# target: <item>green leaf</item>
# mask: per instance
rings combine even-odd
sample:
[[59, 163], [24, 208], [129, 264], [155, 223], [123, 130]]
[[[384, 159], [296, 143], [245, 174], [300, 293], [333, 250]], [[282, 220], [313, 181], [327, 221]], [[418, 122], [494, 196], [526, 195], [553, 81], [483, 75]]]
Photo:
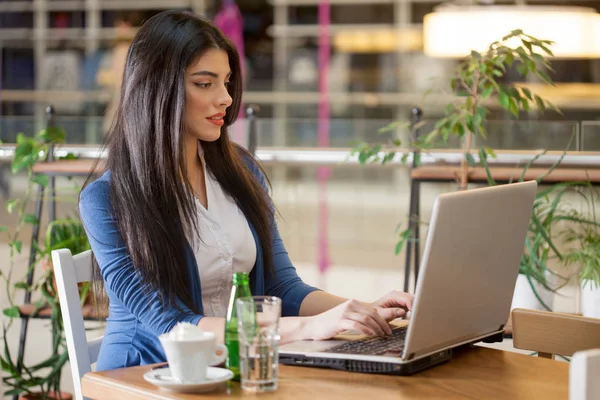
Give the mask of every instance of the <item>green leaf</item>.
[[544, 65], [547, 65], [547, 63], [545, 59], [542, 55], [536, 53], [532, 53], [532, 57], [533, 57], [536, 62], [537, 60], [540, 64]]
[[527, 59], [526, 62], [527, 69], [525, 74], [526, 76], [528, 72], [535, 72], [536, 70], [536, 66], [535, 62], [531, 59]]
[[460, 121], [456, 120], [452, 128], [452, 132], [462, 137], [465, 133], [465, 129], [463, 124]]
[[0, 226], [0, 233], [3, 232], [7, 231], [8, 229], [8, 227], [4, 225]]
[[498, 97], [499, 103], [504, 109], [509, 110], [510, 108], [510, 99], [508, 95], [505, 91], [501, 91], [499, 94], [499, 99]]
[[543, 100], [539, 95], [535, 95], [534, 98], [537, 106], [542, 112], [545, 111], [546, 108]]
[[514, 56], [512, 52], [510, 52], [506, 54], [506, 64], [511, 67], [514, 62]]
[[552, 103], [548, 101], [546, 101], [546, 108], [549, 108], [561, 115], [563, 115], [562, 111], [555, 105]]
[[4, 391], [4, 396], [5, 396], [9, 397], [18, 395], [26, 391], [25, 390], [25, 389], [20, 388], [17, 388], [9, 390], [5, 392]]
[[48, 185], [49, 181], [49, 177], [46, 175], [40, 174], [42, 175], [36, 175], [31, 178], [31, 180], [33, 183], [38, 184], [44, 187], [45, 187]]
[[72, 153], [68, 153], [67, 155], [59, 157], [58, 159], [61, 160], [72, 160], [79, 159], [79, 157]]
[[398, 255], [401, 251], [405, 243], [411, 238], [412, 234], [412, 228], [411, 230], [410, 228], [405, 230], [400, 233], [400, 239], [395, 248], [395, 255]]
[[17, 241], [13, 241], [9, 243], [10, 248], [11, 247], [14, 247], [18, 254], [19, 252], [20, 254], [22, 247], [22, 241], [18, 240]]
[[511, 98], [510, 101], [509, 111], [516, 117], [518, 118], [519, 114], [519, 108], [516, 101], [515, 100]]
[[358, 159], [360, 164], [365, 164], [366, 162], [370, 157], [370, 152], [363, 151], [359, 153], [359, 155]]
[[521, 101], [522, 107], [524, 111], [529, 112], [531, 109], [528, 100], [526, 98], [522, 98]]
[[6, 209], [9, 214], [13, 214], [12, 213], [14, 209], [17, 205], [18, 204], [18, 200], [16, 199], [15, 199], [8, 201], [6, 204]]
[[533, 52], [532, 47], [532, 46], [531, 42], [528, 41], [524, 39], [521, 39], [521, 41], [530, 52]]
[[[545, 52], [550, 56], [554, 56], [553, 52], [546, 46], [543, 44], [539, 44], [538, 46]], [[544, 43], [543, 41], [542, 43]]]
[[395, 255], [398, 255], [401, 251], [405, 243], [404, 241], [400, 241], [396, 244], [395, 251]]
[[41, 130], [38, 134], [38, 138], [47, 143], [63, 143], [65, 139], [65, 132], [62, 128], [54, 127], [49, 127], [51, 128]]
[[446, 115], [451, 115], [453, 113], [454, 109], [454, 105], [451, 103], [450, 103], [446, 105], [445, 111]]
[[[474, 121], [472, 116], [471, 115], [467, 115], [465, 118], [465, 123], [467, 128], [469, 132], [474, 133], [476, 132], [475, 127]], [[463, 134], [459, 136], [463, 136], [464, 134], [464, 128], [463, 130]]]
[[538, 70], [540, 71], [537, 71], [538, 76], [546, 83], [550, 85], [555, 86], [554, 82], [552, 80], [546, 72], [542, 70]]
[[518, 101], [522, 98], [520, 91], [516, 88], [516, 87], [512, 86], [507, 88], [506, 89], [509, 95]]
[[39, 154], [41, 149], [34, 139], [25, 137], [21, 132], [17, 136], [17, 145], [15, 149], [11, 166], [12, 172], [15, 173], [28, 168], [35, 164], [39, 158]]
[[415, 153], [414, 156], [414, 162], [415, 166], [420, 166], [421, 164], [421, 154], [419, 153]]
[[486, 172], [487, 181], [489, 186], [494, 186], [497, 184], [496, 183], [492, 177], [491, 172], [489, 168], [489, 166], [487, 162], [487, 158], [485, 155], [485, 149], [480, 149], [479, 151], [480, 157], [480, 161], [484, 168]]
[[505, 63], [507, 59], [507, 55], [503, 54], [499, 56], [494, 60], [494, 65], [498, 68], [499, 68], [504, 72], [506, 72], [506, 68]]
[[3, 359], [5, 358], [0, 357], [0, 363], [2, 371], [3, 371], [11, 376], [17, 375], [17, 373], [16, 369], [12, 368], [12, 367], [8, 362]]
[[406, 163], [409, 156], [409, 153], [406, 153], [402, 155], [401, 159], [401, 163], [405, 164]]
[[395, 157], [396, 153], [397, 152], [388, 152], [384, 157], [382, 161], [382, 164], [385, 164], [390, 161]]
[[480, 53], [476, 51], [472, 50], [474, 51], [471, 51], [471, 57], [477, 59], [481, 59], [482, 57]]
[[31, 214], [26, 214], [24, 217], [24, 222], [30, 224], [37, 225], [39, 222], [35, 215]]
[[23, 289], [25, 290], [29, 289], [30, 286], [25, 282], [18, 282], [13, 285], [15, 289]]
[[518, 29], [520, 30], [515, 30], [511, 31], [508, 35], [504, 36], [502, 39], [503, 42], [508, 40], [516, 36], [519, 36], [523, 34], [522, 30]]
[[458, 78], [453, 78], [451, 81], [451, 87], [452, 91], [456, 91], [459, 85], [460, 81]]
[[476, 166], [476, 162], [472, 154], [470, 153], [465, 153], [465, 158], [469, 167], [474, 167]]
[[8, 317], [11, 318], [19, 318], [20, 316], [20, 312], [18, 306], [12, 306], [14, 307], [7, 308], [3, 310], [3, 314]]
[[529, 100], [533, 100], [532, 94], [530, 90], [527, 88], [521, 88], [521, 89], [523, 93]]
[[446, 116], [446, 118], [443, 118], [437, 121], [434, 127], [435, 130], [437, 130], [441, 128], [449, 122], [449, 120]]
[[490, 97], [492, 93], [494, 88], [493, 86], [489, 86], [482, 92], [481, 96], [483, 100], [484, 100]]
[[496, 155], [494, 151], [491, 147], [486, 147], [488, 146], [484, 147], [484, 152], [494, 158], [496, 158]]
[[477, 127], [479, 135], [486, 139], [487, 136], [487, 132], [484, 126], [484, 124], [482, 124]]
[[478, 106], [475, 111], [474, 118], [474, 125], [477, 126], [481, 125], [481, 124], [485, 119], [487, 112], [486, 108], [482, 106]]

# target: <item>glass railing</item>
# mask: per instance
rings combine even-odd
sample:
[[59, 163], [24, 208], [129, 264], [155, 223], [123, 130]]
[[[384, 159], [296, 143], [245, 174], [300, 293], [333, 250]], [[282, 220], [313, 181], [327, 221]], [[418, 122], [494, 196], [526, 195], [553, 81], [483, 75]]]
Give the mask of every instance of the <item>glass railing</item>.
[[[535, 150], [544, 149], [556, 151], [567, 150], [576, 150], [593, 151], [600, 150], [600, 121], [492, 121], [487, 124], [487, 139], [476, 138], [474, 146], [484, 145], [501, 150]], [[269, 118], [258, 118], [257, 123], [258, 141], [259, 147], [319, 148], [319, 124], [317, 119], [304, 118], [273, 119]], [[376, 142], [388, 141], [395, 137], [400, 138], [404, 143], [408, 143], [409, 134], [406, 128], [382, 134], [378, 131], [395, 121], [391, 119], [374, 119], [356, 118], [350, 119], [332, 118], [324, 129], [327, 133], [330, 148], [348, 148], [358, 141]], [[56, 116], [54, 124], [66, 130], [66, 142], [70, 144], [100, 144], [104, 142], [103, 117], [66, 117]], [[0, 116], [0, 139], [5, 143], [14, 143], [18, 131], [30, 135], [43, 124], [31, 117]], [[248, 119], [237, 122], [229, 131], [233, 140], [242, 143], [247, 142]], [[425, 135], [431, 131], [436, 121], [425, 120], [420, 130], [421, 135]], [[452, 138], [442, 147], [457, 148], [458, 141]], [[402, 126], [408, 121], [400, 121]]]

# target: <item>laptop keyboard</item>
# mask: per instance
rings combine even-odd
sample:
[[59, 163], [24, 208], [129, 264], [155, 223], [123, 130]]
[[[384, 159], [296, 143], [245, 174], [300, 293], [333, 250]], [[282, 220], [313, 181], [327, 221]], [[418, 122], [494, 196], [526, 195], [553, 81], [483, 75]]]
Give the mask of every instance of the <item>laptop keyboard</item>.
[[368, 337], [353, 341], [349, 341], [332, 347], [326, 350], [326, 352], [333, 353], [337, 353], [361, 355], [382, 355], [387, 353], [391, 353], [390, 356], [400, 356], [403, 350], [407, 331], [407, 326], [401, 327], [393, 327], [391, 335], [380, 337]]

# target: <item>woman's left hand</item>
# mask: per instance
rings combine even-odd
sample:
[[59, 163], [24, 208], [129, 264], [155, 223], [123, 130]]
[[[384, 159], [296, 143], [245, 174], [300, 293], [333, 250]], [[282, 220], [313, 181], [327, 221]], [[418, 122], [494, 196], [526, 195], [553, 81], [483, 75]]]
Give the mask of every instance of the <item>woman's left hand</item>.
[[386, 321], [390, 321], [405, 316], [408, 311], [412, 310], [412, 305], [414, 296], [411, 294], [399, 291], [392, 291], [371, 304]]

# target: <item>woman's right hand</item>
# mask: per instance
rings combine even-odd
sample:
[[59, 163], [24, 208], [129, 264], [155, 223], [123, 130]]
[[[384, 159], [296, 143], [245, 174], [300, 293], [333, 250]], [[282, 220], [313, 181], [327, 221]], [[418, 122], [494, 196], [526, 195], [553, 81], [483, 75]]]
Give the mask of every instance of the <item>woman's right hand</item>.
[[305, 327], [307, 336], [313, 340], [325, 340], [333, 337], [346, 331], [351, 330], [370, 336], [382, 336], [391, 334], [391, 329], [389, 325], [380, 315], [375, 308], [369, 306], [356, 300], [349, 300], [323, 313], [310, 317], [308, 322]]

